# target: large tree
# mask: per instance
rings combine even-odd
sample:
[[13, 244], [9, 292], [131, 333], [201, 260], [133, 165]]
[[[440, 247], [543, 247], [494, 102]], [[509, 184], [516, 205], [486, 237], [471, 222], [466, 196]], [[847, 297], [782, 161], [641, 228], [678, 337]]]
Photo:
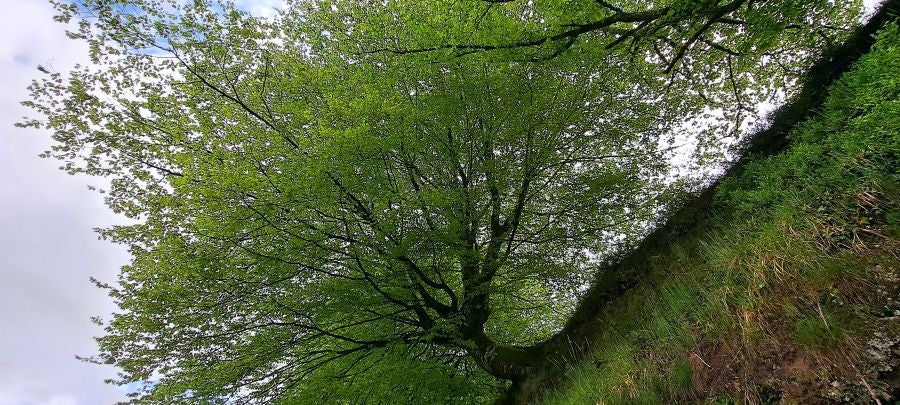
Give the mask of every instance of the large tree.
[[[137, 222], [101, 231], [104, 236], [129, 246], [134, 260], [108, 288], [121, 309], [107, 324], [97, 361], [114, 363], [123, 369], [121, 382], [152, 381], [140, 395], [152, 401], [311, 400], [309, 396], [353, 396], [419, 381], [406, 395], [438, 401], [478, 394], [495, 379], [519, 381], [559, 348], [540, 343], [561, 327], [596, 263], [628, 247], [661, 217], [685, 185], [670, 180], [670, 143], [678, 139], [717, 146], [715, 131], [737, 132], [758, 103], [789, 84], [829, 41], [837, 41], [855, 20], [856, 4], [821, 1], [666, 1], [657, 3], [588, 1], [513, 2], [377, 1], [294, 1], [272, 19], [254, 18], [228, 3], [90, 0], [57, 4], [64, 22], [76, 17], [79, 26], [70, 36], [89, 43], [94, 64], [66, 74], [52, 72], [33, 84], [33, 106], [44, 117], [23, 124], [53, 129], [56, 143], [47, 154], [65, 161], [66, 170], [111, 178], [107, 204]], [[706, 131], [690, 127], [705, 122]]]

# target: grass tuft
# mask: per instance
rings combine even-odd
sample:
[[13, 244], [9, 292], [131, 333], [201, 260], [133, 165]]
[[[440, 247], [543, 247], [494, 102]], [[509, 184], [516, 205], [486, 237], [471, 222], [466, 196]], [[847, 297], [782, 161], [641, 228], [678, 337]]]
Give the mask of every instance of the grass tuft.
[[[790, 149], [779, 155], [750, 163], [740, 175], [724, 179], [718, 189], [712, 219], [693, 228], [698, 231], [660, 248], [661, 254], [647, 260], [646, 277], [641, 284], [612, 303], [589, 347], [585, 362], [569, 366], [556, 390], [544, 392], [543, 402], [551, 404], [600, 404], [690, 402], [763, 402], [775, 399], [788, 402], [872, 400], [889, 398], [896, 382], [883, 381], [867, 362], [879, 356], [864, 346], [871, 336], [889, 336], [900, 342], [897, 329], [879, 319], [886, 311], [877, 291], [895, 291], [900, 267], [900, 107], [900, 31], [895, 24], [880, 33], [877, 45], [834, 87], [819, 116], [795, 129]], [[839, 381], [849, 391], [836, 393], [832, 381]]]

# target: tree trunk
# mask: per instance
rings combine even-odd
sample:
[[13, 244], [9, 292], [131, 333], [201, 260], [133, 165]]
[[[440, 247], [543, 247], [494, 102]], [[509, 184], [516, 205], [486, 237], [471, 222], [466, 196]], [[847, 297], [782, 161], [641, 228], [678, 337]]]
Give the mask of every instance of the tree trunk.
[[483, 333], [479, 336], [474, 337], [474, 347], [469, 353], [480, 367], [493, 376], [515, 382], [523, 380], [540, 368], [546, 358], [542, 344], [528, 347], [505, 345], [499, 345]]
[[491, 313], [490, 307], [488, 286], [483, 282], [470, 289], [471, 293], [467, 294], [461, 311], [464, 316], [464, 323], [459, 329], [460, 334], [466, 341], [467, 351], [480, 367], [490, 374], [498, 378], [514, 381], [522, 380], [532, 373], [544, 358], [542, 344], [527, 347], [498, 344], [485, 333], [485, 325]]

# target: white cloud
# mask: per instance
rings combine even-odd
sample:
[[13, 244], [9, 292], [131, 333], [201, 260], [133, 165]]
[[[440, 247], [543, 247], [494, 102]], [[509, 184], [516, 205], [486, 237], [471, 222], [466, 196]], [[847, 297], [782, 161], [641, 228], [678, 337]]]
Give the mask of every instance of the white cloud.
[[48, 397], [45, 399], [37, 399], [34, 395], [20, 389], [14, 390], [0, 391], [0, 405], [19, 405], [23, 404], [46, 405], [79, 405], [79, 401], [75, 397], [66, 395], [55, 395]]
[[287, 4], [285, 0], [237, 0], [235, 4], [240, 8], [247, 11], [254, 16], [270, 18], [275, 16], [277, 10], [286, 8]]
[[41, 405], [77, 405], [78, 401], [74, 398], [69, 396], [54, 396], [47, 401], [40, 404]]
[[36, 158], [50, 143], [49, 133], [14, 128], [13, 123], [30, 113], [18, 104], [27, 98], [26, 85], [40, 74], [36, 68], [39, 64], [65, 73], [74, 63], [87, 61], [86, 48], [64, 37], [64, 26], [52, 21], [53, 10], [45, 0], [17, 0], [6, 4], [0, 22], [0, 71], [4, 87], [0, 95], [0, 281], [0, 405], [39, 404], [103, 404], [125, 399], [122, 388], [104, 384], [103, 379], [115, 377], [115, 369], [76, 361], [75, 355], [91, 355], [97, 351], [92, 336], [101, 334], [101, 330], [89, 322], [89, 316], [109, 314], [114, 307], [106, 294], [87, 281], [89, 276], [111, 281], [128, 256], [123, 249], [98, 240], [91, 228], [121, 222], [102, 205], [102, 196], [87, 190], [86, 183], [98, 181], [80, 177], [71, 177], [56, 169], [59, 163]]
[[876, 8], [882, 4], [884, 0], [863, 0], [863, 7], [867, 14], [869, 14], [873, 13], [876, 9]]

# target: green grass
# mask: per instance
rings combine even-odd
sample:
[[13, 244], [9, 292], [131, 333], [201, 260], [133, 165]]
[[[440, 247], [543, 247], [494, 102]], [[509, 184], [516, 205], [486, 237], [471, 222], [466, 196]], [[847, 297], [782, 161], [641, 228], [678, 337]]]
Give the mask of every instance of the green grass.
[[[697, 372], [726, 373], [725, 357], [706, 347], [714, 343], [734, 354], [734, 363], [748, 371], [774, 341], [788, 350], [824, 356], [865, 357], [859, 348], [846, 342], [861, 341], [872, 326], [864, 312], [872, 268], [898, 268], [896, 249], [900, 242], [900, 75], [900, 33], [895, 25], [881, 32], [877, 46], [834, 86], [820, 116], [794, 130], [791, 149], [780, 155], [751, 163], [739, 176], [725, 180], [718, 189], [714, 218], [696, 228], [700, 231], [678, 241], [653, 260], [642, 283], [610, 306], [582, 364], [564, 365], [564, 377], [554, 390], [545, 392], [542, 401], [549, 404], [646, 403], [704, 400], [746, 400], [749, 388], [734, 389], [710, 383], [714, 378]], [[737, 372], [735, 377], [748, 384], [758, 383], [750, 374]]]
[[823, 312], [809, 313], [797, 320], [794, 333], [795, 340], [800, 344], [814, 349], [823, 348], [836, 347], [844, 343], [844, 335], [853, 329], [852, 318], [844, 314], [838, 314], [828, 311]]

